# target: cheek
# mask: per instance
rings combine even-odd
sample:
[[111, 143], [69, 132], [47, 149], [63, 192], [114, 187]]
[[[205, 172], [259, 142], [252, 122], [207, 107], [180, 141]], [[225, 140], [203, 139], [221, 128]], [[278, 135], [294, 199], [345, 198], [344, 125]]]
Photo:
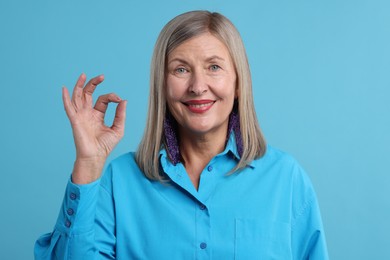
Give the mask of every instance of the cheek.
[[169, 103], [173, 98], [174, 91], [172, 91], [172, 89], [168, 86], [170, 85], [167, 85], [166, 89], [165, 93], [166, 91], [166, 98]]
[[226, 83], [223, 88], [223, 89], [220, 90], [220, 92], [226, 100], [230, 101], [235, 99], [238, 95], [238, 91], [235, 85], [236, 84], [231, 84], [231, 82], [226, 82]]
[[235, 99], [238, 95], [238, 90], [237, 86], [236, 77], [235, 75], [224, 75], [226, 76], [222, 77], [215, 82], [215, 91], [220, 95], [226, 99], [230, 100], [231, 98]]
[[168, 77], [166, 83], [166, 92], [167, 100], [170, 100], [171, 102], [179, 100], [183, 94], [183, 88], [181, 83], [177, 80], [175, 80], [170, 77]]
[[166, 95], [166, 99], [169, 105], [171, 106], [175, 104], [175, 103], [180, 101], [180, 97], [179, 93], [175, 91], [175, 90], [171, 88], [167, 88]]

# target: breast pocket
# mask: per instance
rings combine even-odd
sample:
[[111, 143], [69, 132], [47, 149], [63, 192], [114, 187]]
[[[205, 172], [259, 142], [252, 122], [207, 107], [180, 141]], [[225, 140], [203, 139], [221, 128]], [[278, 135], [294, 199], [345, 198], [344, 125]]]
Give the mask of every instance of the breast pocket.
[[240, 260], [275, 259], [280, 259], [285, 260], [292, 259], [291, 254], [291, 230], [289, 224], [281, 222], [277, 222], [263, 221], [255, 219], [235, 219], [235, 259]]

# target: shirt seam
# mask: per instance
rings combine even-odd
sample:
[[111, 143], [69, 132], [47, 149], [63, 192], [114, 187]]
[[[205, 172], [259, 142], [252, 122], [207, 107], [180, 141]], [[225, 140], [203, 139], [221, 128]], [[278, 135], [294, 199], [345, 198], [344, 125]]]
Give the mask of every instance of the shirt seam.
[[297, 216], [294, 219], [291, 225], [291, 230], [294, 231], [294, 228], [298, 221], [307, 211], [307, 210], [311, 208], [314, 200], [314, 198], [313, 198], [304, 203], [304, 204], [298, 212]]

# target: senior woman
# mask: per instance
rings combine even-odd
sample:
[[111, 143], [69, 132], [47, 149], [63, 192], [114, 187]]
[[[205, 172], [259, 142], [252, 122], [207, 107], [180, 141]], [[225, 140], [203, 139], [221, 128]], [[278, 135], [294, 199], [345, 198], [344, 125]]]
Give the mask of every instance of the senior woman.
[[[326, 245], [316, 196], [308, 177], [292, 157], [266, 144], [260, 130], [254, 110], [250, 72], [244, 46], [237, 30], [228, 19], [220, 14], [203, 11], [193, 11], [177, 16], [164, 27], [157, 40], [152, 60], [148, 119], [144, 136], [136, 153], [128, 153], [111, 162], [102, 177], [101, 173], [107, 157], [123, 135], [124, 129], [126, 102], [114, 94], [101, 95], [93, 108], [92, 95], [97, 85], [103, 81], [103, 76], [94, 77], [84, 86], [87, 77], [83, 74], [78, 79], [71, 98], [66, 88], [62, 89], [64, 105], [72, 126], [77, 154], [71, 178], [67, 186], [62, 208], [53, 232], [42, 236], [35, 244], [35, 255], [37, 259], [261, 259], [327, 259]], [[119, 102], [112, 127], [104, 126], [104, 116], [109, 102]]]

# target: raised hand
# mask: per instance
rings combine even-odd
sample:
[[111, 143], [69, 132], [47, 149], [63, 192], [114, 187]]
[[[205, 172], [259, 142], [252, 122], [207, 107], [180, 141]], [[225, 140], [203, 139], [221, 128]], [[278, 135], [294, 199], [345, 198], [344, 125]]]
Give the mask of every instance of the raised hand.
[[[84, 184], [92, 182], [99, 178], [104, 166], [104, 164], [108, 156], [123, 136], [124, 132], [126, 111], [126, 101], [121, 99], [120, 97], [113, 93], [100, 96], [93, 107], [92, 95], [97, 86], [105, 79], [103, 75], [93, 78], [84, 86], [87, 77], [83, 73], [78, 79], [73, 91], [71, 99], [67, 88], [63, 87], [62, 93], [64, 106], [72, 127], [76, 151], [76, 159], [72, 176], [72, 182], [79, 184]], [[118, 103], [113, 123], [111, 127], [104, 125], [104, 118], [109, 102]]]

